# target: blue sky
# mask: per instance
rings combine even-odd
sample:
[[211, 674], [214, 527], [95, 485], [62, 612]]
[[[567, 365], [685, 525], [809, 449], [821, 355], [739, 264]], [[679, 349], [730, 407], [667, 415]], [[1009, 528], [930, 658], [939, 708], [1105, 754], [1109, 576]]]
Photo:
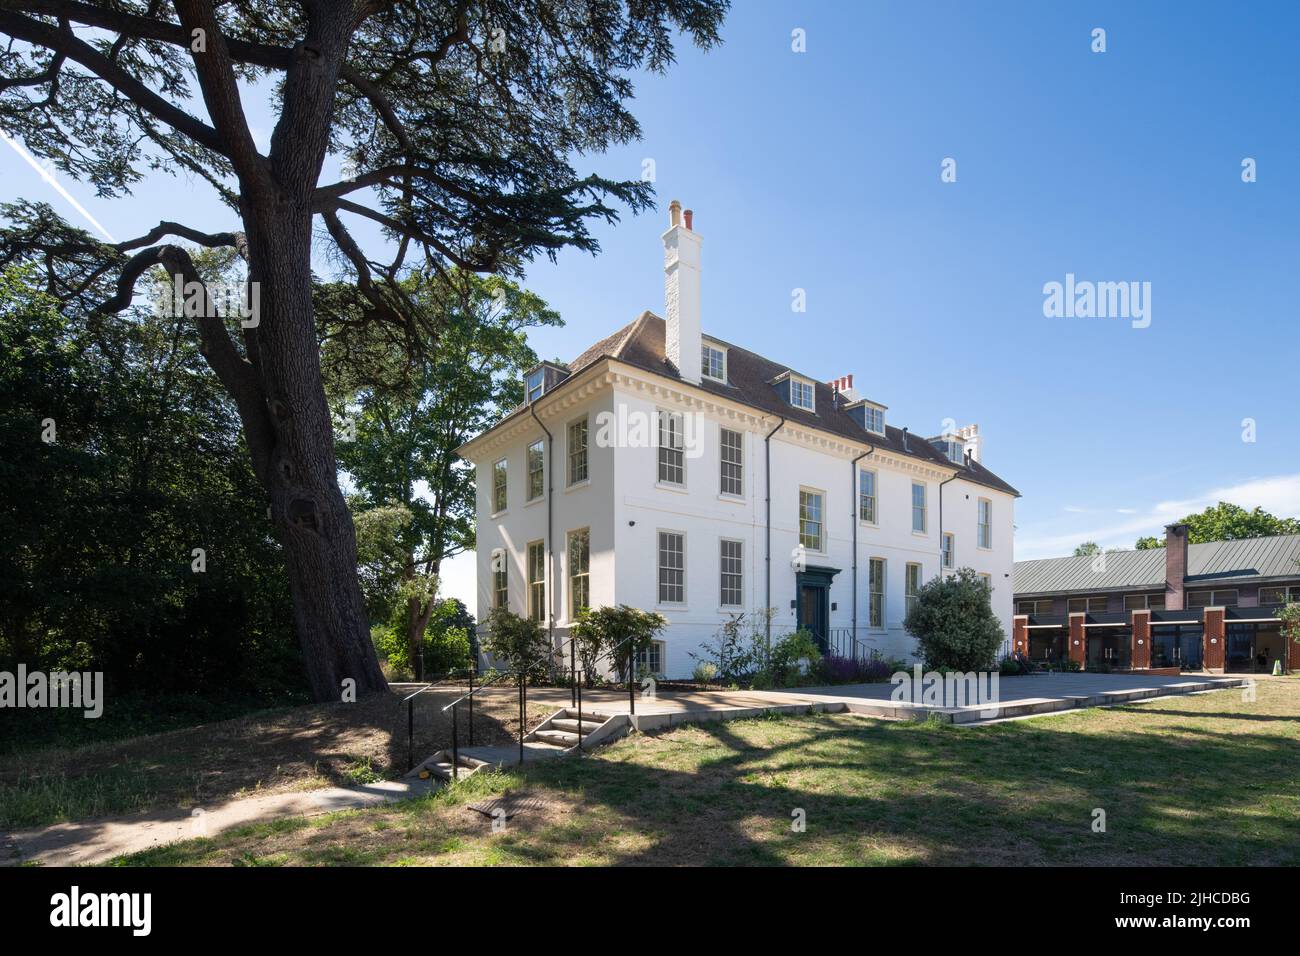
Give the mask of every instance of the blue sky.
[[[890, 421], [930, 435], [945, 417], [981, 425], [985, 464], [1018, 487], [1017, 558], [1057, 555], [1086, 539], [1122, 547], [1218, 497], [1300, 515], [1300, 417], [1295, 414], [1300, 197], [1292, 170], [1300, 154], [1300, 62], [1293, 53], [1300, 15], [1292, 4], [810, 3], [738, 0], [723, 30], [724, 45], [707, 54], [685, 46], [667, 76], [641, 79], [633, 109], [645, 128], [642, 142], [578, 161], [578, 170], [636, 179], [646, 158], [654, 159], [659, 210], [596, 230], [604, 251], [534, 263], [527, 284], [561, 312], [568, 326], [535, 337], [540, 355], [567, 358], [648, 308], [662, 312], [661, 234], [671, 197], [694, 209], [704, 246], [704, 330], [824, 379], [852, 372], [860, 392], [889, 406]], [[185, 204], [192, 224], [216, 229], [234, 225], [196, 186], [163, 177], [148, 182], [130, 204], [98, 201], [85, 186], [64, 185], [118, 239], [139, 233]], [[1151, 282], [1151, 325], [1137, 330], [1125, 319], [1043, 317], [1043, 285], [1069, 274], [1088, 280]], [[48, 199], [73, 220], [78, 215], [8, 148], [0, 148], [3, 193]], [[957, 182], [940, 182], [940, 163], [955, 158]], [[807, 313], [790, 311], [794, 288], [806, 289]], [[1241, 162], [1257, 161], [1258, 182], [1242, 183]], [[1095, 27], [1106, 29], [1106, 53], [1090, 51]], [[790, 50], [795, 28], [806, 30], [806, 53]], [[1256, 420], [1257, 441], [1242, 441], [1244, 418]]]

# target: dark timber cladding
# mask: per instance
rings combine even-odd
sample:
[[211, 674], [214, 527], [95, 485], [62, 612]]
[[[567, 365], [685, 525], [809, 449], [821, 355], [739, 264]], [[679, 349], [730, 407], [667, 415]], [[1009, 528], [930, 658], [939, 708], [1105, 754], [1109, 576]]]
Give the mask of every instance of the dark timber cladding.
[[1283, 605], [1300, 600], [1300, 534], [1188, 544], [1186, 524], [1167, 527], [1165, 547], [1086, 556], [1016, 562], [1014, 580], [1013, 650], [1039, 661], [1076, 664], [1095, 669], [1165, 669], [1255, 672], [1300, 671], [1300, 644], [1284, 639], [1276, 614]]

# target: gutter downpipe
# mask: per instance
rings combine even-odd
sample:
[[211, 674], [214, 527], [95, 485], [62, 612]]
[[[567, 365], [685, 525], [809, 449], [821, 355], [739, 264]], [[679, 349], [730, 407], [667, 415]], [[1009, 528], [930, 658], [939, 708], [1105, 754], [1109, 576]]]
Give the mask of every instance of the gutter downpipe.
[[941, 579], [944, 571], [943, 558], [943, 486], [959, 477], [959, 474], [954, 474], [940, 483], [938, 488], [939, 508], [939, 525], [938, 529], [939, 541], [939, 573], [938, 577]]
[[[535, 412], [535, 398], [529, 405], [530, 414], [545, 434], [547, 439], [546, 461], [547, 479], [547, 524], [546, 539], [547, 557], [550, 580], [548, 584], [548, 641], [554, 654], [554, 609], [556, 576], [554, 565], [554, 554], [552, 541], [553, 495], [553, 435], [541, 421]], [[525, 569], [525, 580], [527, 580], [527, 569]]]
[[765, 508], [766, 565], [765, 616], [765, 633], [768, 656], [770, 660], [771, 632], [771, 567], [771, 471], [770, 440], [786, 423], [786, 417], [782, 415], [780, 421], [765, 437], [765, 493], [766, 497]]
[[856, 659], [858, 616], [858, 527], [860, 519], [858, 497], [858, 484], [857, 463], [864, 458], [873, 453], [876, 447], [874, 442], [869, 448], [851, 461], [851, 486], [850, 490], [852, 541], [853, 552], [852, 557], [852, 636], [854, 659]]

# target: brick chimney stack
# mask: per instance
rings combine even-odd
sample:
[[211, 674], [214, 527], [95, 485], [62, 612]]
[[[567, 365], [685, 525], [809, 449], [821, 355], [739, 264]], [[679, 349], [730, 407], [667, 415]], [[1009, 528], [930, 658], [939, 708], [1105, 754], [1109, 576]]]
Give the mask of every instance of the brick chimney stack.
[[1184, 580], [1187, 574], [1188, 546], [1188, 526], [1184, 524], [1173, 524], [1166, 527], [1165, 561], [1166, 565], [1166, 586], [1165, 607], [1169, 610], [1184, 610]]

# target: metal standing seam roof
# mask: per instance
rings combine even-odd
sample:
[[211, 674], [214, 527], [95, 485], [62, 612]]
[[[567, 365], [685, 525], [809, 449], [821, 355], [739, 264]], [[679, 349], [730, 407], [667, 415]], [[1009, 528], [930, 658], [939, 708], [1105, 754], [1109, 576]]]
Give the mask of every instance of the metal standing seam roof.
[[[1164, 587], [1165, 580], [1165, 548], [1106, 552], [1101, 567], [1094, 570], [1095, 556], [1072, 557], [1018, 561], [1014, 565], [1013, 590], [1017, 595], [1042, 594], [1076, 591], [1120, 590]], [[1189, 545], [1186, 584], [1227, 582], [1275, 578], [1300, 578], [1300, 535], [1279, 535], [1266, 537], [1218, 541]]]

